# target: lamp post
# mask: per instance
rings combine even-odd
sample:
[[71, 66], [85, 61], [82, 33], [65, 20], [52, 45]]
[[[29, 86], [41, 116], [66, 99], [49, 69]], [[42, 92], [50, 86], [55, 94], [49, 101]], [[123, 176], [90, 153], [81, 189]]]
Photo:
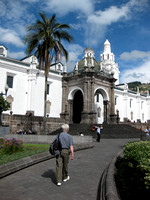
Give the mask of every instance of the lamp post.
[[[3, 96], [7, 96], [7, 92], [8, 92], [9, 87], [6, 83], [5, 88], [5, 93], [1, 92], [0, 94], [3, 98]], [[1, 116], [3, 109], [3, 107], [0, 107], [0, 127], [2, 124]]]
[[2, 96], [6, 95], [4, 96], [7, 96], [7, 92], [8, 92], [9, 87], [6, 83], [5, 88], [5, 93], [1, 92], [0, 95]]

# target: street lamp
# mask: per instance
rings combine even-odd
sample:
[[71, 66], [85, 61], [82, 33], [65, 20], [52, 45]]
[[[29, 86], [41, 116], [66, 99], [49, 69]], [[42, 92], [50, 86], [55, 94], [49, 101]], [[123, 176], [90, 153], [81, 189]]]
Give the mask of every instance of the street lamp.
[[[1, 92], [0, 94], [3, 98], [4, 94], [7, 98], [7, 94], [9, 87], [6, 83], [5, 88], [5, 93]], [[0, 106], [0, 127], [2, 124], [1, 116], [2, 114], [2, 110], [3, 110]]]
[[9, 87], [7, 83], [5, 86], [5, 93], [1, 92], [0, 95], [2, 96], [6, 95], [4, 96], [7, 96], [7, 94]]

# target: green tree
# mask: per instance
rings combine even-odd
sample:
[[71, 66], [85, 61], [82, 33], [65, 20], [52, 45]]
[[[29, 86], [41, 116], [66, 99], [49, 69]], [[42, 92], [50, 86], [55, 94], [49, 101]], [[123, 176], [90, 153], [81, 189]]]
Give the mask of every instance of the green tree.
[[60, 23], [56, 21], [56, 19], [55, 15], [51, 15], [50, 20], [45, 14], [41, 13], [39, 13], [41, 20], [37, 20], [35, 24], [31, 25], [28, 26], [27, 30], [28, 32], [25, 38], [25, 43], [27, 43], [27, 51], [28, 55], [32, 55], [30, 54], [33, 53], [38, 57], [39, 61], [39, 65], [40, 69], [44, 69], [45, 71], [45, 82], [44, 103], [44, 132], [46, 129], [46, 109], [47, 89], [47, 79], [49, 72], [50, 67], [53, 61], [55, 62], [59, 61], [62, 57], [63, 54], [67, 61], [68, 59], [68, 53], [66, 49], [64, 47], [62, 43], [62, 39], [70, 43], [73, 39], [71, 35], [69, 34], [67, 30], [70, 29], [70, 25]]
[[2, 112], [8, 110], [10, 108], [10, 104], [5, 100], [1, 94], [0, 95], [0, 126], [2, 123], [1, 116]]

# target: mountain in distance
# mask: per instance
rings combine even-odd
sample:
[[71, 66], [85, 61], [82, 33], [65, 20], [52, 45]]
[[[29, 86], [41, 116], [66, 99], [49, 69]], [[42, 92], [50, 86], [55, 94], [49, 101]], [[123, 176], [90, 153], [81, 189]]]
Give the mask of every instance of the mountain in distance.
[[147, 90], [148, 91], [150, 92], [150, 83], [143, 83], [136, 81], [134, 82], [132, 82], [128, 83], [128, 86], [129, 90], [137, 92], [137, 88], [139, 88], [139, 92], [142, 94], [147, 94]]

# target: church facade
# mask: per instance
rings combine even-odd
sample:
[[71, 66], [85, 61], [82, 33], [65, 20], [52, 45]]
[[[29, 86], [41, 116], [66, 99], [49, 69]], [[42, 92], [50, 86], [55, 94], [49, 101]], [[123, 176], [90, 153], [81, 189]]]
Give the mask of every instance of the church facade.
[[[84, 54], [82, 60], [78, 61], [75, 66], [73, 72], [67, 73], [66, 67], [59, 63], [52, 65], [50, 70], [48, 79], [47, 102], [47, 117], [62, 118], [68, 123], [98, 124], [103, 123], [112, 123], [128, 121], [135, 122], [147, 122], [150, 118], [150, 97], [148, 91], [146, 95], [140, 95], [138, 87], [136, 92], [130, 91], [127, 84], [119, 84], [119, 68], [117, 63], [115, 63], [115, 57], [111, 50], [111, 45], [107, 39], [104, 44], [104, 50], [100, 57], [100, 62], [95, 59], [94, 50], [89, 47], [84, 50]], [[1, 74], [0, 85], [0, 91], [5, 91], [6, 83], [9, 87], [7, 95], [5, 97], [11, 105], [10, 110], [5, 112], [6, 113], [25, 115], [29, 113], [36, 116], [43, 116], [44, 112], [44, 71], [38, 68], [38, 59], [34, 56], [28, 57], [21, 60], [12, 59], [7, 57], [7, 48], [1, 44], [0, 49], [0, 70]]]

